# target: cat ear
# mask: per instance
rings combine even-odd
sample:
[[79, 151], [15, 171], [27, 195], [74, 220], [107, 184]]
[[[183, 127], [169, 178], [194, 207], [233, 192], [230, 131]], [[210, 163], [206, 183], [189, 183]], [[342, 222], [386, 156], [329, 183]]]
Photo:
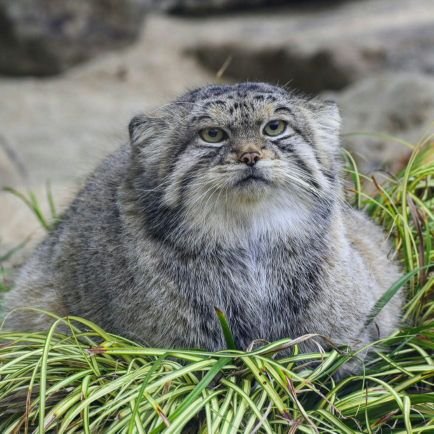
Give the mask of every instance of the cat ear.
[[311, 123], [313, 124], [314, 138], [317, 157], [321, 162], [325, 168], [334, 171], [340, 166], [341, 159], [340, 138], [339, 134], [340, 130], [341, 119], [337, 104], [331, 101], [325, 101], [318, 99], [312, 99], [307, 104]]
[[315, 124], [316, 138], [318, 148], [322, 150], [325, 160], [329, 160], [330, 156], [333, 159], [339, 158], [340, 152], [340, 132], [341, 118], [337, 104], [332, 101], [325, 101], [317, 99], [314, 99], [308, 102], [308, 106], [311, 114], [311, 118]]
[[143, 115], [138, 115], [131, 120], [129, 124], [129, 130], [130, 142], [133, 147], [146, 145], [150, 141], [159, 136], [163, 132], [167, 126], [163, 118], [151, 117]]
[[314, 118], [318, 125], [320, 129], [322, 129], [324, 133], [330, 136], [338, 137], [340, 132], [341, 118], [337, 104], [333, 101], [327, 100], [324, 101], [320, 100], [313, 100], [308, 103], [314, 115]]

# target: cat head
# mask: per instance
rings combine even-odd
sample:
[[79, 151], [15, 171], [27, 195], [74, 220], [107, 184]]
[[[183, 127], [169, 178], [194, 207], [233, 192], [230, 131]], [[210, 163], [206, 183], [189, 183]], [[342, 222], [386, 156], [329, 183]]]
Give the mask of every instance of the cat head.
[[162, 206], [172, 209], [182, 208], [201, 218], [236, 216], [254, 215], [260, 211], [263, 216], [268, 211], [301, 215], [310, 210], [320, 201], [329, 201], [337, 196], [339, 188], [339, 132], [340, 118], [336, 104], [315, 99], [307, 99], [282, 88], [263, 83], [243, 83], [234, 85], [214, 85], [201, 88], [188, 93], [156, 112], [154, 116], [138, 116], [130, 122], [130, 136], [135, 161], [143, 168], [143, 175], [148, 181], [147, 186], [158, 191]]

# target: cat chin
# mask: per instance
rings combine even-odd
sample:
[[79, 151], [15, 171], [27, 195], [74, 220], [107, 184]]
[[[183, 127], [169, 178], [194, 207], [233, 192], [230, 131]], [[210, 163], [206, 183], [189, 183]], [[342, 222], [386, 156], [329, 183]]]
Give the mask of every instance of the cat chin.
[[276, 238], [285, 239], [288, 237], [301, 237], [308, 232], [308, 227], [311, 227], [311, 222], [309, 214], [299, 209], [274, 209], [270, 212], [266, 206], [251, 207], [246, 204], [240, 204], [240, 206], [235, 210], [213, 214], [206, 219], [195, 219], [191, 226], [196, 228], [194, 233], [201, 234], [206, 239], [210, 241], [213, 239], [223, 245], [241, 245], [245, 240], [262, 239], [267, 239], [271, 240]]
[[241, 204], [254, 204], [261, 201], [266, 201], [270, 195], [273, 195], [273, 186], [268, 182], [264, 181], [260, 179], [249, 179], [237, 184], [232, 188], [230, 189], [229, 194], [237, 201]]
[[238, 184], [229, 189], [226, 194], [218, 196], [217, 201], [223, 202], [218, 206], [224, 206], [228, 207], [235, 212], [247, 212], [250, 214], [257, 212], [265, 213], [266, 214], [278, 210], [282, 212], [293, 213], [299, 210], [301, 213], [310, 212], [315, 203], [315, 196], [307, 196], [296, 189], [284, 188], [271, 182], [259, 180], [248, 180], [250, 181]]
[[255, 187], [239, 189], [234, 189], [226, 194], [220, 195], [218, 200], [208, 202], [197, 208], [188, 210], [189, 227], [194, 230], [196, 234], [202, 233], [203, 237], [209, 240], [213, 238], [224, 244], [230, 245], [239, 243], [243, 240], [260, 237], [275, 238], [285, 238], [289, 236], [303, 236], [312, 224], [312, 214], [309, 205], [301, 203], [298, 197], [265, 184], [262, 188]]

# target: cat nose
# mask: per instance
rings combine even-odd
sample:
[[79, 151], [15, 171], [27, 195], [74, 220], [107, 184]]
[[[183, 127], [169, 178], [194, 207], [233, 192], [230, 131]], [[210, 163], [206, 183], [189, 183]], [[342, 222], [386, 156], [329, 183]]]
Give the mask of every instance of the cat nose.
[[256, 162], [260, 160], [262, 156], [260, 152], [254, 151], [256, 152], [245, 152], [240, 155], [239, 160], [239, 161], [248, 165], [249, 166], [253, 166], [257, 163]]

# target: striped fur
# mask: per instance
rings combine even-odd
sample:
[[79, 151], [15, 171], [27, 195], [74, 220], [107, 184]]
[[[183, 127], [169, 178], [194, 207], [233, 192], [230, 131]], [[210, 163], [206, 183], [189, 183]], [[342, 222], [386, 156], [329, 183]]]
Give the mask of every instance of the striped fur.
[[[336, 342], [356, 346], [391, 332], [398, 324], [402, 295], [396, 296], [380, 315], [375, 326], [365, 330], [363, 325], [374, 303], [399, 276], [398, 267], [387, 259], [388, 246], [380, 229], [359, 212], [344, 204], [340, 179], [339, 114], [335, 104], [305, 98], [277, 87], [261, 83], [245, 83], [229, 86], [210, 86], [190, 92], [148, 116], [138, 116], [130, 122], [131, 143], [107, 158], [94, 173], [63, 216], [61, 223], [36, 250], [18, 276], [14, 290], [5, 297], [8, 310], [27, 305], [51, 309], [62, 315], [71, 314], [85, 316], [111, 331], [132, 337], [150, 345], [159, 346], [217, 349], [224, 347], [223, 338], [213, 308], [218, 307], [227, 313], [239, 347], [245, 348], [255, 339], [271, 340], [308, 333], [318, 333]], [[24, 312], [11, 312], [7, 321], [10, 328], [35, 329], [47, 327], [50, 320]], [[228, 140], [217, 144], [203, 142], [198, 131], [209, 126], [226, 130]], [[249, 148], [260, 149], [262, 158], [251, 168], [237, 159], [238, 151]], [[275, 119], [285, 120], [288, 126], [281, 136], [270, 137], [263, 134], [264, 124]], [[316, 348], [312, 342], [306, 348]]]

